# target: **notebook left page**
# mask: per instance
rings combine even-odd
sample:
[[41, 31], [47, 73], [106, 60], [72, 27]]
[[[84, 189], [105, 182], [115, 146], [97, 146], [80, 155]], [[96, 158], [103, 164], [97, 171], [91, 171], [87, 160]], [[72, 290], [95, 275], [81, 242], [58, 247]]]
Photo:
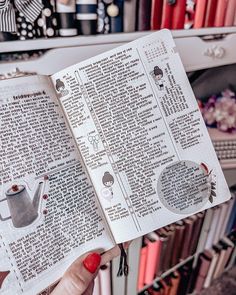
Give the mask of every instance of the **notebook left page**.
[[45, 76], [32, 76], [0, 81], [0, 140], [1, 144], [0, 155], [1, 162], [0, 193], [0, 291], [1, 295], [36, 294], [60, 278], [70, 264], [79, 256], [85, 252], [96, 249], [103, 251], [112, 247], [113, 243], [96, 202], [92, 187], [86, 176], [81, 164], [73, 138], [67, 125], [49, 78]]

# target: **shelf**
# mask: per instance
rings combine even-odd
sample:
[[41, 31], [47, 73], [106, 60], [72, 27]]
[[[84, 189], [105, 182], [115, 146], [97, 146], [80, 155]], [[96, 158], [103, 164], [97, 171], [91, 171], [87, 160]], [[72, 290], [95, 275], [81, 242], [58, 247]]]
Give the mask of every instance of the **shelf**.
[[153, 280], [151, 284], [145, 285], [146, 286], [142, 288], [142, 289], [138, 291], [138, 295], [139, 294], [142, 292], [146, 290], [150, 287], [156, 282], [157, 282], [162, 279], [164, 278], [180, 267], [184, 265], [189, 261], [197, 255], [195, 253], [194, 255], [190, 256], [177, 264], [163, 273], [162, 275], [157, 277]]
[[[146, 31], [142, 32], [122, 33], [99, 35], [82, 36], [70, 37], [61, 37], [46, 39], [40, 39], [21, 41], [12, 41], [0, 42], [0, 53], [9, 52], [13, 52], [46, 49], [79, 46], [84, 46], [100, 44], [117, 43], [129, 42], [136, 39], [146, 35], [152, 33], [152, 31]], [[236, 27], [224, 27], [222, 28], [204, 28], [200, 29], [180, 30], [173, 30], [172, 33], [174, 38], [178, 38], [198, 36], [202, 36], [214, 34], [224, 35], [225, 34], [236, 33]]]

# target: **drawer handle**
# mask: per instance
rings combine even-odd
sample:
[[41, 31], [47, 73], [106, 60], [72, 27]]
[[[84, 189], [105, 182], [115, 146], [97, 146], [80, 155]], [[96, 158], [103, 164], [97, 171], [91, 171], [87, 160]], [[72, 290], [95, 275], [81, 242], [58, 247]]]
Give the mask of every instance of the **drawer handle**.
[[207, 56], [214, 58], [216, 58], [220, 59], [224, 57], [225, 53], [225, 49], [223, 47], [215, 45], [216, 46], [209, 47], [204, 51], [204, 55]]

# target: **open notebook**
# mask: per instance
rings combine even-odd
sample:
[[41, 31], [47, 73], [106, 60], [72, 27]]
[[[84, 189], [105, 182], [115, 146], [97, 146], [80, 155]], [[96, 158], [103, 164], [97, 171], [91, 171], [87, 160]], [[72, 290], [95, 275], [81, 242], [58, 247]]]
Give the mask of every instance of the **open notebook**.
[[172, 37], [168, 30], [162, 30], [72, 66], [51, 76], [32, 76], [0, 81], [0, 111], [1, 119], [0, 128], [1, 148], [0, 152], [1, 166], [0, 233], [0, 293], [4, 295], [9, 294], [36, 294], [60, 278], [65, 270], [76, 257], [90, 250], [104, 251], [119, 243], [133, 239], [190, 215], [221, 203], [229, 199], [230, 195], [225, 179]]

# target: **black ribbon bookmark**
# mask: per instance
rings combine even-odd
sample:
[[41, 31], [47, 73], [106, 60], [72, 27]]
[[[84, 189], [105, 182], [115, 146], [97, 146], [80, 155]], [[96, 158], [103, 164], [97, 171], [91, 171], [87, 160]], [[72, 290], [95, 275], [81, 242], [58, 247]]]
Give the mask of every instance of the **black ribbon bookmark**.
[[129, 268], [127, 261], [127, 255], [124, 249], [123, 244], [118, 244], [119, 247], [121, 252], [120, 258], [119, 269], [117, 275], [118, 276], [122, 276], [124, 273], [124, 276], [128, 276]]

